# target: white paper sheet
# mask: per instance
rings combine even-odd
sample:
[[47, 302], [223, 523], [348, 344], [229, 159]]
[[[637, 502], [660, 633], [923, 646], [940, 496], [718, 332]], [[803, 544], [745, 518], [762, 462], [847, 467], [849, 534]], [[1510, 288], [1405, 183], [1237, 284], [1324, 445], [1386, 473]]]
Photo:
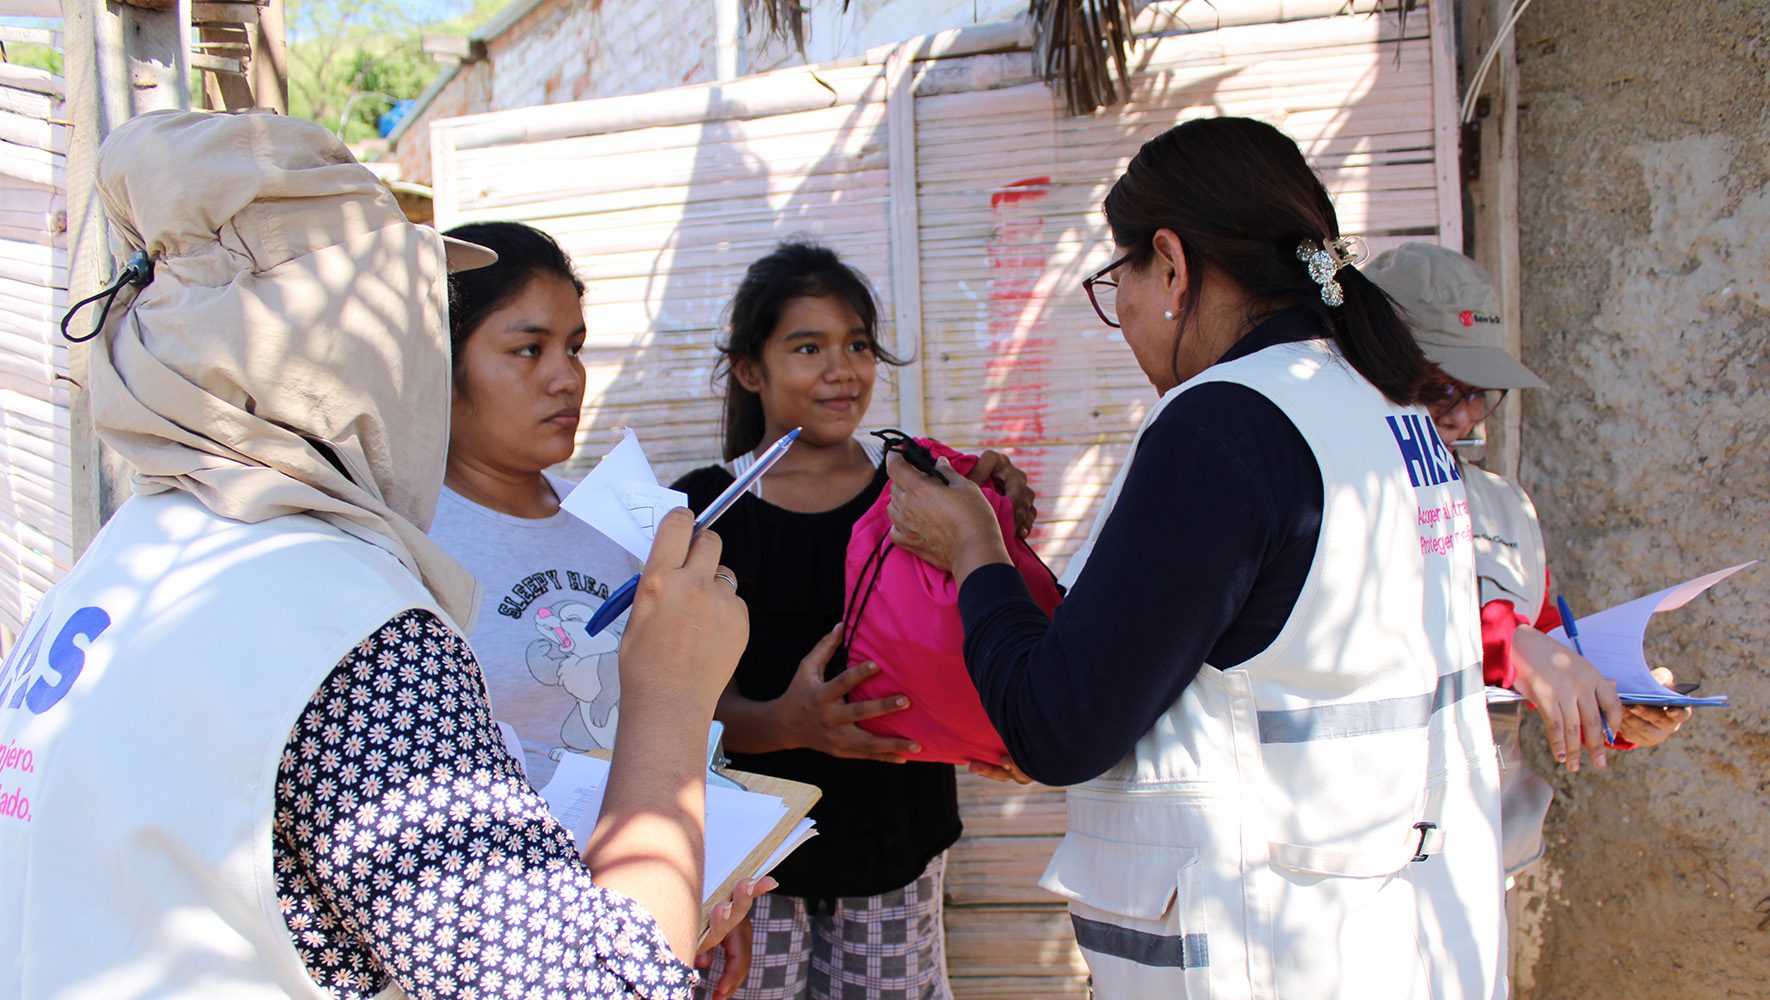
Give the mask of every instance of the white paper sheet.
[[803, 843], [817, 834], [814, 821], [806, 817], [799, 821], [775, 852], [747, 877], [758, 878], [770, 872]]
[[[1755, 564], [1756, 560], [1711, 573], [1590, 615], [1578, 615], [1576, 621], [1582, 653], [1606, 677], [1616, 682], [1619, 696], [1626, 702], [1662, 705], [1727, 705], [1727, 696], [1683, 696], [1664, 687], [1653, 678], [1643, 650], [1645, 632], [1654, 613], [1680, 608], [1726, 577]], [[1560, 627], [1548, 634], [1570, 648], [1574, 646]]]
[[706, 792], [705, 881], [708, 893], [712, 892], [730, 876], [757, 845], [763, 842], [787, 814], [787, 805], [779, 797], [709, 784]]
[[629, 428], [621, 440], [562, 501], [562, 508], [605, 535], [642, 561], [649, 555], [657, 524], [669, 510], [687, 505], [687, 495], [660, 485], [635, 434]]
[[581, 850], [593, 828], [599, 814], [610, 767], [608, 761], [578, 753], [568, 752], [561, 755], [553, 777], [539, 792], [550, 811], [572, 834]]
[[[712, 785], [707, 788], [704, 892], [710, 897], [756, 846], [764, 841], [788, 811], [785, 802], [777, 796]], [[608, 761], [578, 753], [564, 753], [549, 784], [539, 792], [554, 816], [570, 831], [581, 849], [596, 825], [611, 766]], [[802, 819], [778, 849], [750, 878], [765, 874], [816, 832], [812, 820]]]

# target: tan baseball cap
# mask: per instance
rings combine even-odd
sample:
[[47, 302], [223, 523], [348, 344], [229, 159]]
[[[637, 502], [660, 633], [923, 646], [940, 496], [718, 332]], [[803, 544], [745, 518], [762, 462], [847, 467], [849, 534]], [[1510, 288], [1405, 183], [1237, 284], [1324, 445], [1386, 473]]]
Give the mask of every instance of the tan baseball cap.
[[442, 241], [444, 246], [447, 272], [452, 273], [476, 269], [494, 264], [498, 261], [497, 253], [483, 246], [443, 234]]
[[1452, 377], [1471, 386], [1484, 389], [1548, 388], [1547, 384], [1508, 352], [1499, 296], [1486, 272], [1474, 261], [1455, 251], [1431, 243], [1411, 242], [1383, 253], [1359, 269], [1406, 310], [1415, 338], [1426, 355]]

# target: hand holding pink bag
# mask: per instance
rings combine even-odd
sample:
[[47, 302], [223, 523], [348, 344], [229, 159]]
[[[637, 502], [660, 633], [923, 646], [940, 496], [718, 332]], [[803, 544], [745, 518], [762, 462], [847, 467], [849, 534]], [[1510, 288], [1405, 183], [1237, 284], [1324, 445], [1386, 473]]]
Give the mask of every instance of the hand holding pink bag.
[[[1006, 758], [1006, 748], [987, 716], [965, 666], [963, 654], [964, 631], [958, 608], [958, 588], [951, 574], [892, 544], [889, 510], [890, 485], [854, 526], [846, 555], [846, 602], [843, 625], [849, 664], [873, 661], [880, 671], [856, 687], [849, 696], [852, 702], [903, 694], [911, 700], [909, 708], [858, 723], [872, 733], [914, 740], [923, 749], [912, 760], [965, 764], [976, 761], [994, 764]], [[1013, 564], [1022, 575], [1035, 602], [1049, 615], [1061, 600], [1054, 576], [1016, 532], [1012, 503], [989, 483], [981, 486], [994, 511]], [[916, 439], [935, 458], [946, 458], [960, 474], [969, 473], [979, 459], [929, 439]]]

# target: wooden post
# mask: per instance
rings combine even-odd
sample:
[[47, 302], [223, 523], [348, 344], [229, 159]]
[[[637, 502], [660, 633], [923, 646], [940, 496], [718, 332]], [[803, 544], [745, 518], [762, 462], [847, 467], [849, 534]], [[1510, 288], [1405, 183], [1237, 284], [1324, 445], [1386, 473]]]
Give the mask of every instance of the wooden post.
[[[1473, 121], [1462, 129], [1462, 166], [1467, 209], [1463, 250], [1482, 264], [1498, 287], [1509, 350], [1516, 357], [1520, 354], [1521, 280], [1518, 205], [1518, 76], [1512, 35], [1504, 39], [1488, 73]], [[1463, 90], [1495, 42], [1495, 34], [1509, 10], [1507, 0], [1471, 0], [1461, 5], [1460, 51], [1464, 77]], [[1522, 393], [1512, 393], [1504, 405], [1485, 422], [1488, 441], [1480, 464], [1497, 473], [1515, 479], [1521, 460]], [[1508, 975], [1516, 995], [1520, 983], [1531, 979], [1525, 956], [1537, 949], [1523, 947], [1525, 915], [1532, 899], [1527, 878], [1506, 892], [1505, 907], [1508, 930]]]
[[923, 343], [915, 116], [915, 64], [908, 43], [897, 46], [886, 63], [889, 196], [890, 200], [891, 252], [895, 337], [892, 351], [908, 363], [897, 371], [899, 398], [898, 428], [914, 436], [925, 431], [925, 360], [920, 349]]
[[284, 0], [266, 0], [260, 8], [256, 29], [252, 34], [251, 87], [257, 107], [271, 109], [283, 114], [288, 114], [288, 65], [285, 44]]
[[196, 35], [198, 52], [192, 56], [192, 67], [202, 71], [199, 99], [206, 108], [233, 110], [258, 108], [287, 113], [287, 67], [282, 0], [197, 0], [191, 5], [189, 24]]
[[[1518, 75], [1512, 36], [1505, 37], [1486, 81], [1475, 121], [1462, 132], [1462, 156], [1468, 204], [1465, 232], [1465, 251], [1482, 264], [1499, 288], [1509, 350], [1517, 357], [1520, 350], [1520, 259], [1518, 209]], [[1461, 5], [1461, 52], [1465, 87], [1491, 46], [1510, 5], [1504, 0], [1473, 0]], [[1481, 464], [1493, 471], [1511, 478], [1517, 476], [1521, 446], [1521, 405], [1516, 392], [1487, 423], [1488, 444]]]
[[[103, 209], [96, 190], [97, 154], [104, 137], [119, 123], [146, 111], [190, 107], [187, 2], [148, 7], [94, 0], [62, 0], [64, 64], [68, 116], [71, 124], [67, 162], [67, 205], [69, 260], [69, 302], [77, 301], [105, 286], [114, 270]], [[104, 521], [127, 495], [128, 469], [118, 457], [101, 448], [93, 428], [86, 389], [87, 346], [72, 345], [68, 364], [76, 385], [70, 395], [71, 419], [73, 547], [77, 558]], [[84, 325], [95, 321], [92, 313], [84, 310], [75, 322]]]

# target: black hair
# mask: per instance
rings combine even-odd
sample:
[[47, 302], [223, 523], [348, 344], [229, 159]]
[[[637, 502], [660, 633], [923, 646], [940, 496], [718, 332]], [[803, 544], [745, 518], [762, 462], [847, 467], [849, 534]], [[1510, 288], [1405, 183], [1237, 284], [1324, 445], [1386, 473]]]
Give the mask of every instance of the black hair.
[[518, 222], [467, 223], [449, 230], [445, 235], [483, 246], [499, 254], [497, 263], [448, 275], [448, 285], [452, 370], [457, 391], [461, 389], [463, 348], [472, 332], [490, 315], [520, 295], [534, 278], [551, 275], [569, 281], [580, 299], [586, 288], [574, 273], [570, 259], [549, 234]]
[[798, 297], [831, 296], [851, 308], [860, 319], [872, 354], [880, 362], [896, 366], [905, 363], [884, 349], [877, 341], [878, 311], [876, 300], [866, 280], [831, 249], [806, 241], [783, 241], [770, 253], [750, 264], [729, 306], [727, 339], [719, 347], [722, 357], [718, 375], [724, 379], [723, 451], [726, 461], [753, 450], [762, 442], [765, 426], [760, 396], [740, 385], [731, 368], [742, 357], [760, 362], [764, 345], [775, 330], [788, 301]]
[[[1418, 403], [1440, 372], [1423, 354], [1393, 300], [1351, 264], [1335, 275], [1343, 290], [1344, 304], [1329, 308], [1296, 251], [1304, 240], [1318, 246], [1341, 235], [1330, 196], [1293, 140], [1269, 124], [1245, 118], [1221, 117], [1185, 121], [1144, 144], [1105, 198], [1104, 209], [1116, 243], [1132, 254], [1131, 265], [1144, 266], [1153, 254], [1156, 231], [1166, 228], [1178, 235], [1190, 276], [1217, 270], [1261, 301], [1277, 301], [1310, 309], [1328, 330], [1351, 366], [1392, 401], [1402, 404]], [[1189, 294], [1180, 320], [1183, 331], [1198, 298]]]

